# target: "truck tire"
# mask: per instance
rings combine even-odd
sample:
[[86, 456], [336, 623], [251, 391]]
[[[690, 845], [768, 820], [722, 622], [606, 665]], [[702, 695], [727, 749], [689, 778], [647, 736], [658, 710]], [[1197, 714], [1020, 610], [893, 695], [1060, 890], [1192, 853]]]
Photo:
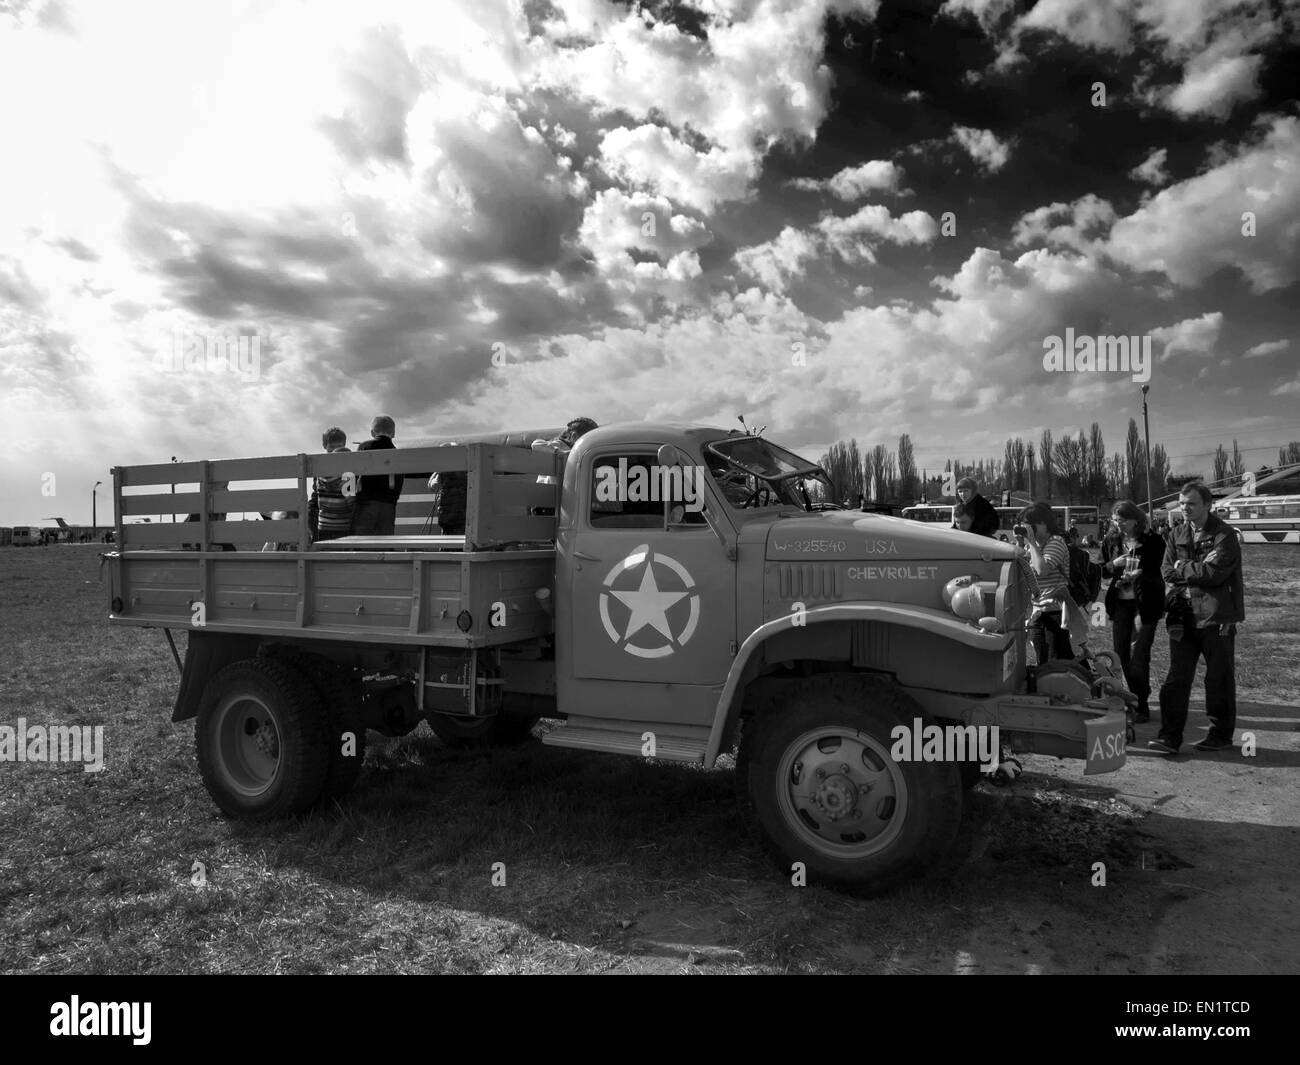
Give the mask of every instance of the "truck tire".
[[329, 737], [328, 765], [318, 804], [327, 805], [345, 796], [355, 784], [361, 773], [366, 751], [366, 730], [361, 712], [362, 692], [356, 675], [315, 654], [284, 654], [281, 659], [301, 674], [311, 685], [323, 710]]
[[428, 721], [435, 734], [449, 747], [500, 746], [510, 746], [519, 744], [529, 739], [533, 728], [540, 719], [537, 715], [502, 713], [480, 718], [471, 718], [435, 713], [429, 715]]
[[867, 896], [883, 893], [922, 873], [950, 850], [959, 832], [962, 810], [962, 787], [958, 766], [951, 762], [896, 762], [890, 757], [892, 729], [901, 725], [911, 729], [916, 718], [932, 723], [917, 704], [890, 682], [863, 675], [835, 674], [812, 678], [791, 689], [744, 727], [737, 764], [737, 786], [742, 808], [769, 854], [788, 877], [796, 862], [803, 863], [808, 883], [821, 883]]
[[229, 816], [251, 820], [268, 820], [303, 812], [319, 799], [325, 781], [329, 758], [329, 733], [314, 690], [305, 677], [284, 663], [267, 657], [238, 661], [223, 668], [208, 682], [199, 708], [196, 725], [196, 752], [202, 780], [217, 806]]

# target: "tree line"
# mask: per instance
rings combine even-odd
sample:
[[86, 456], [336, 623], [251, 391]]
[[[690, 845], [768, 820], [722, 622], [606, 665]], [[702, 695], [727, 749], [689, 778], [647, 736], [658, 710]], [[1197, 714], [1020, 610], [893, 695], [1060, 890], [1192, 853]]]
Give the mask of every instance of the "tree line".
[[[1107, 454], [1101, 427], [1094, 421], [1087, 432], [1057, 437], [1047, 428], [1036, 441], [1018, 436], [1007, 439], [1003, 454], [967, 461], [953, 457], [939, 470], [918, 469], [910, 434], [901, 434], [895, 451], [879, 443], [864, 451], [855, 439], [835, 442], [819, 461], [832, 482], [831, 500], [856, 505], [859, 497], [874, 502], [908, 505], [923, 498], [933, 501], [955, 498], [942, 492], [945, 480], [973, 476], [986, 498], [1012, 491], [1032, 498], [1061, 500], [1067, 504], [1096, 504], [1102, 500], [1127, 498], [1145, 504], [1147, 483], [1142, 440], [1136, 421], [1130, 418], [1123, 450]], [[1214, 456], [1212, 477], [1206, 478], [1202, 472], [1174, 473], [1166, 449], [1158, 443], [1151, 448], [1150, 483], [1153, 496], [1158, 499], [1185, 483], [1202, 480], [1229, 486], [1239, 485], [1248, 471], [1235, 438], [1230, 454], [1221, 443]], [[1300, 462], [1300, 441], [1279, 449], [1279, 465]]]

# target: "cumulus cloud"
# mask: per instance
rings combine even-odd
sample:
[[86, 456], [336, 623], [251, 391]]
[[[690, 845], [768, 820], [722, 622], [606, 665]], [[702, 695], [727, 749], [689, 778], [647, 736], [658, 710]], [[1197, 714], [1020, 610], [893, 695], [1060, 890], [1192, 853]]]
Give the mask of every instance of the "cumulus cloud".
[[[1254, 291], [1261, 292], [1295, 283], [1300, 274], [1300, 228], [1293, 222], [1300, 210], [1300, 168], [1293, 163], [1300, 154], [1300, 118], [1275, 117], [1262, 121], [1263, 136], [1208, 171], [1164, 189], [1130, 215], [1115, 222], [1105, 247], [1107, 255], [1137, 270], [1159, 270], [1180, 286], [1197, 285], [1225, 266], [1238, 267]], [[1251, 224], [1243, 215], [1253, 215], [1254, 236], [1243, 233]]]
[[1159, 361], [1165, 361], [1178, 353], [1209, 356], [1213, 354], [1224, 320], [1222, 312], [1207, 312], [1196, 319], [1187, 319], [1166, 327], [1159, 327], [1149, 331], [1153, 341], [1164, 345]]
[[1251, 347], [1243, 353], [1243, 358], [1259, 358], [1274, 354], [1288, 349], [1290, 345], [1290, 340], [1285, 338], [1273, 341], [1262, 342]]
[[874, 246], [882, 242], [901, 244], [924, 244], [933, 241], [938, 235], [938, 226], [933, 217], [924, 211], [912, 211], [894, 218], [886, 207], [879, 205], [866, 205], [849, 217], [827, 215], [820, 219], [816, 226], [817, 231], [824, 237], [829, 247], [847, 261], [875, 262]]
[[[939, 11], [951, 17], [972, 13], [999, 49], [995, 67], [1008, 68], [1024, 61], [1029, 39], [1036, 35], [1049, 34], [1091, 51], [1127, 57], [1140, 48], [1146, 52], [1138, 78], [1148, 101], [1185, 117], [1202, 115], [1224, 119], [1239, 105], [1258, 97], [1264, 52], [1283, 36], [1285, 19], [1274, 20], [1268, 6], [1243, 0], [1040, 0], [1015, 20], [1005, 18], [1007, 6], [998, 0], [949, 0]], [[1162, 81], [1169, 66], [1178, 70], [1177, 81]]]
[[612, 187], [598, 193], [586, 208], [578, 233], [580, 241], [593, 252], [599, 264], [618, 260], [631, 249], [648, 252], [665, 259], [703, 246], [712, 238], [707, 226], [695, 218], [674, 212], [669, 199], [638, 192], [630, 195]]
[[1003, 167], [1010, 157], [1011, 145], [1010, 141], [1001, 141], [990, 131], [961, 126], [955, 126], [951, 137], [988, 173], [995, 173]]
[[802, 276], [804, 262], [819, 254], [819, 244], [811, 234], [787, 225], [775, 239], [762, 244], [739, 249], [734, 256], [736, 262], [745, 273], [757, 279], [773, 292], [783, 293], [788, 279]]
[[1013, 226], [1013, 242], [1020, 246], [1042, 241], [1051, 245], [1069, 247], [1082, 251], [1095, 249], [1100, 245], [1101, 239], [1113, 224], [1117, 216], [1112, 204], [1090, 193], [1070, 204], [1056, 203], [1027, 212]]
[[702, 212], [710, 212], [719, 202], [744, 199], [751, 195], [751, 184], [758, 172], [758, 158], [751, 152], [714, 146], [704, 151], [692, 147], [661, 126], [644, 125], [633, 129], [621, 127], [606, 133], [600, 144], [601, 163], [611, 176], [635, 186], [647, 188]]
[[[810, 142], [827, 113], [831, 76], [822, 59], [827, 15], [873, 17], [877, 0], [768, 0], [754, 3], [702, 3], [703, 31], [698, 37], [669, 22], [645, 20], [632, 10], [616, 21], [582, 3], [566, 5], [562, 13], [566, 23], [589, 37], [546, 52], [530, 64], [530, 75], [538, 87], [570, 93], [589, 103], [597, 114], [630, 115], [641, 123], [602, 147], [602, 154], [618, 175], [704, 210], [721, 201], [744, 198], [766, 152], [781, 141]], [[693, 130], [703, 143], [688, 146], [668, 130]], [[662, 130], [658, 135], [644, 132], [652, 123]]]
[[1167, 149], [1161, 148], [1154, 151], [1140, 164], [1129, 172], [1130, 177], [1146, 184], [1158, 187], [1168, 183], [1170, 176], [1165, 167], [1167, 156]]
[[880, 191], [897, 192], [903, 177], [903, 169], [890, 161], [874, 160], [855, 167], [844, 168], [828, 179], [822, 180], [805, 178], [795, 179], [792, 183], [795, 187], [806, 190], [828, 190], [839, 199], [847, 201], [858, 199], [871, 192]]

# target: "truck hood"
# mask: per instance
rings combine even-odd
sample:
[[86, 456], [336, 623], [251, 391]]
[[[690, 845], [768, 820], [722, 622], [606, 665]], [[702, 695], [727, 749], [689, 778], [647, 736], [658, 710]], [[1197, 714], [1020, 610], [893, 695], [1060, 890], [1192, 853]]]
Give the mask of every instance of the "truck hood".
[[901, 518], [851, 511], [827, 511], [747, 524], [742, 531], [742, 542], [755, 542], [766, 536], [766, 559], [771, 560], [930, 560], [987, 559], [1012, 560], [1016, 553], [1013, 547], [995, 539]]

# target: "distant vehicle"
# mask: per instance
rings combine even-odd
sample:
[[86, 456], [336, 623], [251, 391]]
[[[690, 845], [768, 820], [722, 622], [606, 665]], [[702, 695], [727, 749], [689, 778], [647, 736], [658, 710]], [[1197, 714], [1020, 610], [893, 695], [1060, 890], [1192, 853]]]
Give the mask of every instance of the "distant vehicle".
[[[1073, 527], [1078, 529], [1082, 546], [1095, 546], [1099, 543], [1100, 531], [1098, 508], [1094, 506], [1054, 505], [1052, 509], [1056, 516], [1058, 525], [1064, 532]], [[1017, 516], [1026, 508], [1022, 506], [1005, 507], [996, 505], [995, 510], [999, 517], [999, 525], [998, 538], [1009, 542], [1013, 537], [1011, 531]]]
[[10, 546], [12, 543], [12, 538], [13, 530], [9, 527], [0, 527], [0, 546]]
[[1243, 543], [1271, 543], [1300, 544], [1300, 495], [1238, 497], [1215, 506], [1215, 512], [1235, 527]]
[[953, 504], [936, 504], [922, 503], [903, 509], [901, 517], [908, 520], [943, 524], [949, 526], [953, 524]]
[[12, 546], [32, 546], [40, 543], [40, 530], [35, 527], [27, 526], [15, 526], [12, 531]]

